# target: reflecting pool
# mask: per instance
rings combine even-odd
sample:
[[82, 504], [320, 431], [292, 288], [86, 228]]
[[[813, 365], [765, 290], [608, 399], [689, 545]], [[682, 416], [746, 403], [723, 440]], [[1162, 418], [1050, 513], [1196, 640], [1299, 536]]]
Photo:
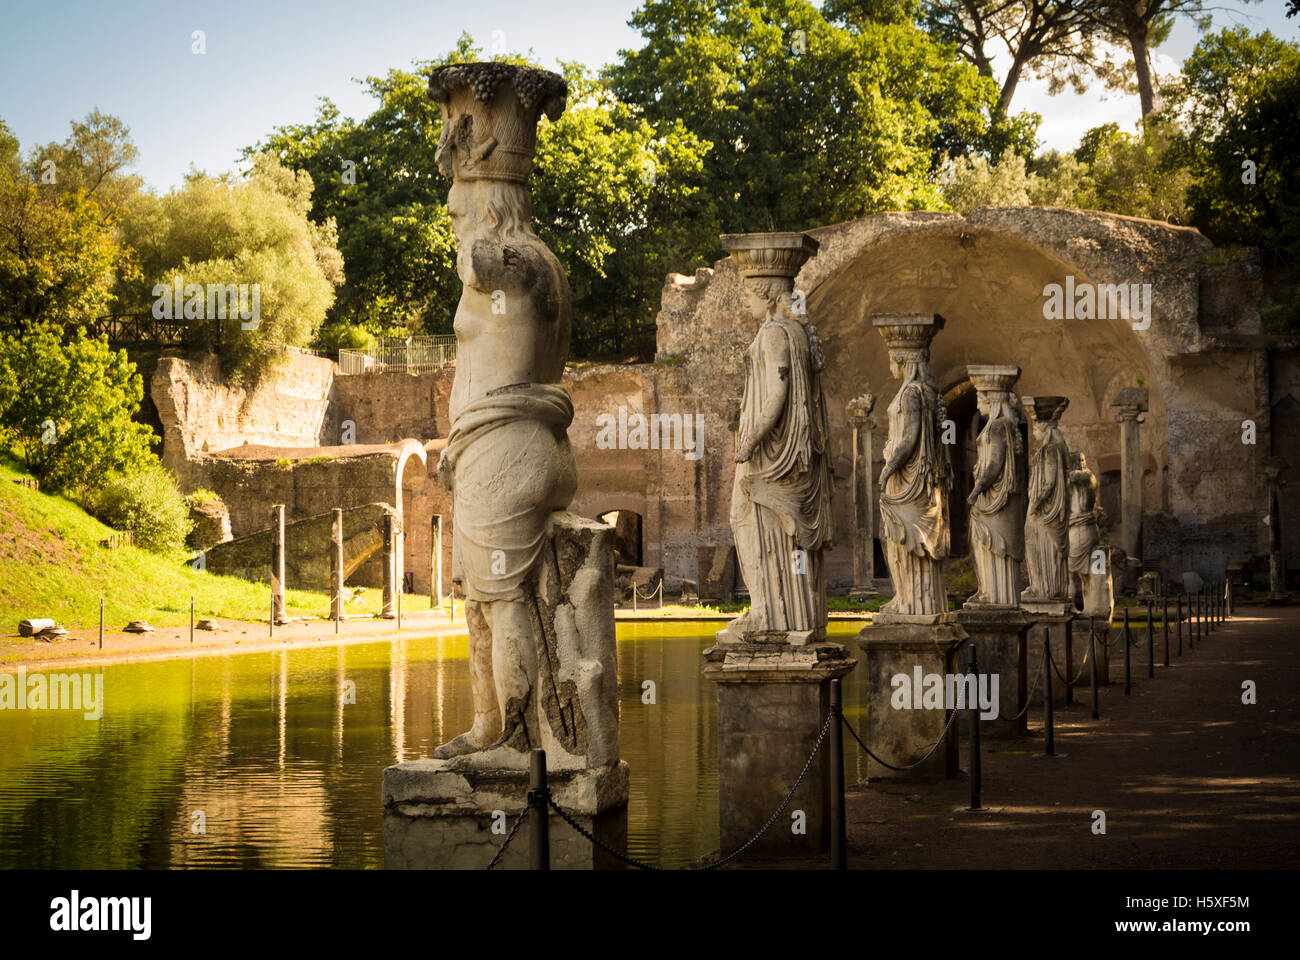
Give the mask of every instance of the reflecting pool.
[[[68, 672], [103, 674], [104, 713], [97, 721], [74, 711], [0, 709], [0, 868], [330, 867], [382, 868], [381, 772], [395, 762], [429, 755], [434, 747], [469, 727], [472, 716], [465, 637], [424, 638], [412, 636], [370, 643], [78, 668]], [[618, 628], [621, 750], [630, 767], [629, 854], [672, 868], [717, 849], [716, 698], [700, 671], [700, 655], [721, 623], [621, 622]], [[861, 667], [845, 680], [845, 712], [859, 729], [864, 704], [857, 682]], [[831, 635], [848, 644], [861, 624], [832, 622]], [[856, 748], [845, 747], [849, 783], [863, 774]], [[654, 682], [654, 703], [643, 703], [643, 682]], [[806, 758], [791, 758], [792, 779]]]

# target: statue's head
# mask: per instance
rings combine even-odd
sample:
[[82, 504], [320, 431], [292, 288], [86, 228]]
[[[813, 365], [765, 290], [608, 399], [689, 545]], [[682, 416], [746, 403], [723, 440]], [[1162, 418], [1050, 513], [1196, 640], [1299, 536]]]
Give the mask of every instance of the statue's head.
[[747, 234], [725, 234], [720, 237], [722, 246], [732, 257], [741, 276], [746, 305], [752, 317], [760, 321], [769, 317], [781, 317], [804, 320], [804, 309], [795, 310], [794, 281], [804, 263], [818, 248], [817, 241], [797, 231]]
[[742, 280], [746, 304], [752, 317], [759, 321], [772, 317], [794, 318], [793, 301], [793, 281], [783, 277], [753, 277]]
[[918, 379], [929, 381], [934, 378], [929, 372], [929, 347], [934, 337], [945, 325], [945, 319], [937, 314], [917, 314], [872, 314], [872, 323], [885, 341], [889, 355], [891, 375], [896, 379], [907, 381]]
[[443, 174], [454, 181], [446, 204], [461, 251], [472, 246], [472, 239], [492, 233], [501, 237], [531, 236], [528, 178], [535, 147], [537, 125], [542, 114], [555, 121], [565, 109], [567, 87], [562, 77], [546, 71], [509, 64], [492, 62], [448, 65], [433, 70], [429, 80], [429, 96], [441, 106], [443, 123], [435, 160]]

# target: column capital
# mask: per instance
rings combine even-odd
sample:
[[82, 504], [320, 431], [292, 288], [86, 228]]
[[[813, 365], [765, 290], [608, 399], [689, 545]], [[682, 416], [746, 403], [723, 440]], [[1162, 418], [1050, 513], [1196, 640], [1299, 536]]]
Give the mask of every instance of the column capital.
[[874, 395], [869, 392], [849, 401], [846, 406], [846, 410], [850, 424], [857, 426], [874, 426], [869, 418], [874, 406], [876, 399]]
[[1149, 408], [1149, 392], [1146, 387], [1132, 386], [1121, 389], [1112, 402], [1110, 406], [1120, 409], [1115, 418], [1117, 422], [1129, 421], [1144, 422], [1144, 414]]

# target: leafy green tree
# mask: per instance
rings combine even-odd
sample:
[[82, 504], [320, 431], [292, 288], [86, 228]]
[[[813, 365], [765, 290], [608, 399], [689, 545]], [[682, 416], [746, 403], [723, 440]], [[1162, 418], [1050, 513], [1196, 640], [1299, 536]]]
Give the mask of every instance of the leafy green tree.
[[998, 103], [1001, 113], [1007, 114], [1020, 80], [1028, 75], [1047, 79], [1052, 94], [1068, 86], [1082, 93], [1100, 59], [1096, 41], [1102, 31], [1092, 11], [1100, 0], [929, 0], [923, 5], [922, 19], [928, 30], [941, 41], [954, 44], [959, 54], [977, 68], [982, 76], [994, 78], [994, 56], [1005, 51], [1011, 56], [1000, 86]]
[[[622, 52], [623, 60], [605, 71], [618, 97], [639, 107], [655, 127], [678, 122], [712, 147], [705, 159], [706, 220], [709, 233], [804, 228], [849, 219], [877, 210], [929, 208], [943, 202], [929, 172], [946, 155], [987, 149], [995, 130], [990, 118], [997, 102], [995, 85], [901, 16], [888, 23], [864, 15], [846, 26], [832, 23], [807, 0], [649, 0], [630, 20], [645, 40], [641, 49]], [[698, 258], [720, 254], [715, 239], [706, 248], [686, 251]]]
[[0, 179], [12, 179], [17, 177], [21, 171], [20, 146], [18, 139], [4, 121], [0, 118]]
[[[181, 188], [161, 197], [142, 193], [129, 204], [123, 223], [126, 239], [138, 253], [143, 279], [124, 285], [123, 299], [139, 312], [187, 322], [189, 346], [215, 351], [230, 382], [257, 379], [282, 357], [284, 345], [306, 346], [315, 337], [334, 298], [334, 288], [344, 277], [334, 221], [312, 222], [309, 217], [313, 184], [309, 174], [286, 169], [271, 156], [257, 155], [246, 178], [192, 174]], [[243, 284], [238, 311], [225, 291]], [[173, 294], [179, 282], [183, 297]]]
[[133, 420], [143, 397], [143, 383], [124, 350], [111, 350], [105, 338], [88, 338], [82, 328], [66, 343], [60, 326], [49, 323], [29, 328], [23, 335], [0, 335], [0, 437], [22, 457], [28, 469], [44, 483], [62, 490], [99, 487], [112, 473], [136, 470], [151, 459], [150, 448], [157, 441], [149, 427]]
[[83, 323], [104, 313], [113, 299], [114, 280], [124, 255], [110, 220], [106, 219], [100, 207], [82, 191], [56, 192], [44, 189], [22, 176], [0, 178], [0, 330], [22, 330], [31, 325], [49, 322], [65, 325]]
[[84, 121], [71, 123], [71, 134], [62, 144], [49, 143], [32, 151], [26, 164], [28, 175], [38, 184], [55, 186], [60, 193], [82, 191], [107, 211], [115, 211], [141, 190], [142, 178], [124, 172], [137, 160], [138, 152], [130, 137], [130, 130], [118, 117], [102, 113], [97, 107], [89, 113]]
[[[1157, 80], [1151, 67], [1150, 50], [1167, 39], [1175, 21], [1181, 17], [1190, 18], [1202, 34], [1209, 30], [1215, 8], [1208, 0], [1102, 0], [1088, 7], [1089, 17], [1098, 28], [1113, 41], [1127, 45], [1133, 54], [1130, 66], [1134, 74], [1144, 120], [1157, 108]], [[1258, 0], [1242, 0], [1248, 4]]]
[[1204, 37], [1184, 63], [1181, 80], [1166, 91], [1168, 115], [1178, 120], [1184, 132], [1176, 141], [1175, 160], [1187, 165], [1192, 180], [1189, 193], [1192, 221], [1216, 243], [1259, 246], [1271, 266], [1300, 262], [1300, 206], [1295, 186], [1300, 180], [1300, 44], [1281, 40], [1268, 32], [1253, 34], [1241, 26]]
[[1193, 177], [1186, 167], [1177, 163], [1171, 149], [1178, 132], [1166, 121], [1153, 117], [1141, 123], [1141, 134], [1131, 135], [1115, 129], [1098, 141], [1089, 173], [1089, 182], [1081, 192], [1081, 206], [1124, 215], [1161, 220], [1176, 224], [1189, 223], [1188, 192]]

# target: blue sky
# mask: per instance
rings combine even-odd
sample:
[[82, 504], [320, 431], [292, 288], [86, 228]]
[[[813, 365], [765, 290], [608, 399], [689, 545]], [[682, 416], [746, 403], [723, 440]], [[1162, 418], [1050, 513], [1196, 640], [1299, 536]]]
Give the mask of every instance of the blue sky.
[[[374, 105], [352, 80], [437, 56], [452, 47], [463, 30], [487, 48], [497, 30], [508, 49], [533, 52], [549, 67], [559, 60], [576, 60], [595, 67], [616, 59], [619, 49], [639, 47], [639, 35], [626, 24], [641, 0], [365, 0], [280, 0], [170, 3], [157, 0], [48, 0], [6, 6], [0, 38], [0, 115], [18, 136], [23, 147], [67, 137], [69, 123], [96, 107], [124, 119], [141, 154], [135, 171], [160, 191], [178, 185], [191, 165], [214, 173], [234, 167], [241, 149], [261, 139], [275, 126], [311, 120], [318, 96], [330, 96], [346, 115], [364, 116]], [[1113, 119], [1128, 128], [1138, 118], [1137, 97], [1047, 96], [1043, 84], [1022, 81], [1012, 109], [1033, 109], [1044, 115], [1040, 135], [1046, 147], [1072, 149], [1085, 129]], [[1227, 13], [1216, 14], [1216, 25], [1238, 22], [1291, 39], [1300, 37], [1300, 18], [1285, 20], [1283, 0], [1249, 4], [1223, 0]], [[1158, 72], [1175, 70], [1197, 41], [1191, 23], [1180, 23], [1155, 58]], [[192, 53], [193, 31], [205, 31], [206, 55]]]

